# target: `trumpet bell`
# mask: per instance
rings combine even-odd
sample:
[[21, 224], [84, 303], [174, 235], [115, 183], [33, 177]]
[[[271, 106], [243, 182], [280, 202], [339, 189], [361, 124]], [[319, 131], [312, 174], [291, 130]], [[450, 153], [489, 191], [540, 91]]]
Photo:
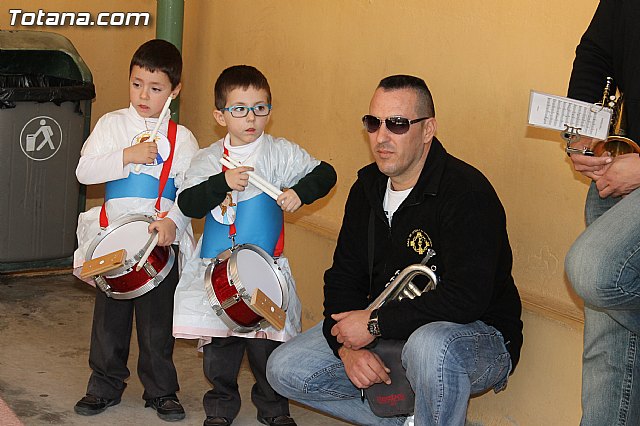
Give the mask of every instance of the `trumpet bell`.
[[623, 136], [614, 135], [609, 137], [605, 140], [597, 142], [592, 149], [596, 157], [597, 156], [601, 156], [609, 152], [612, 157], [624, 154], [635, 153], [640, 153], [640, 146], [633, 140]]

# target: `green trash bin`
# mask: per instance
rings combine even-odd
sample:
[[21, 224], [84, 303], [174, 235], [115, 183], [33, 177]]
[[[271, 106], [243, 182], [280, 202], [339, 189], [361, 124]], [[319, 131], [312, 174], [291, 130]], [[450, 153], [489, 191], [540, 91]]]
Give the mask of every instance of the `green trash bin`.
[[75, 172], [82, 145], [90, 132], [91, 100], [96, 97], [91, 72], [69, 40], [59, 34], [35, 31], [0, 31], [0, 182], [4, 189], [0, 191], [0, 272], [71, 266], [76, 243], [77, 214], [85, 208], [84, 187], [77, 182]]

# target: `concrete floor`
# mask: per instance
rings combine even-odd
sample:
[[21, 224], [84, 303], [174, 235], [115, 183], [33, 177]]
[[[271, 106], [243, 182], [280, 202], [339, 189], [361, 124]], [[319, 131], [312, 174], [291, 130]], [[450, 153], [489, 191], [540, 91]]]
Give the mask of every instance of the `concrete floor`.
[[[121, 403], [96, 416], [85, 417], [74, 414], [73, 405], [84, 395], [90, 371], [87, 360], [93, 308], [93, 289], [68, 273], [62, 274], [49, 273], [42, 275], [0, 275], [0, 396], [25, 425], [168, 425], [159, 419], [153, 409], [145, 407], [141, 397], [143, 390], [136, 373], [137, 347], [133, 336], [128, 368], [132, 373]], [[174, 353], [181, 389], [178, 395], [187, 413], [187, 418], [175, 425], [202, 425], [205, 416], [202, 404], [202, 396], [211, 387], [202, 373], [202, 358], [195, 348], [195, 341], [178, 339]], [[258, 425], [255, 408], [250, 401], [250, 389], [253, 383], [253, 376], [245, 362], [240, 374], [239, 383], [243, 401], [241, 412], [233, 425]], [[344, 425], [348, 424], [291, 403], [291, 414], [299, 425]]]

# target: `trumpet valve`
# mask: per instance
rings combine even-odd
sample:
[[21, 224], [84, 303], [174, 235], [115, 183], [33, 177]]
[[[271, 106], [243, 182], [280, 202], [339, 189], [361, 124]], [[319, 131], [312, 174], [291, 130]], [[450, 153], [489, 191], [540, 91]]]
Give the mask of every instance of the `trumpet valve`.
[[411, 282], [410, 282], [407, 287], [412, 292], [415, 297], [419, 296], [424, 292], [415, 285]]
[[418, 296], [419, 296], [424, 292], [417, 287], [417, 286], [410, 282], [406, 286], [402, 291], [397, 300], [401, 300], [405, 298], [413, 299]]

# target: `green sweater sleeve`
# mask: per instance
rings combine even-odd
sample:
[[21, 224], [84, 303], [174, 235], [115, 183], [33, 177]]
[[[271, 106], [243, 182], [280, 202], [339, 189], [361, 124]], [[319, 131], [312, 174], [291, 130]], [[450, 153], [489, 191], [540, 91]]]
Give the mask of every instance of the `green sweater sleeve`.
[[192, 218], [202, 218], [210, 211], [221, 203], [224, 199], [226, 195], [231, 189], [226, 182], [224, 173], [222, 172], [215, 175], [211, 176], [205, 181], [195, 186], [186, 189], [179, 194], [178, 201], [178, 205], [183, 214]]
[[321, 160], [321, 163], [305, 176], [296, 184], [290, 189], [293, 189], [299, 197], [303, 204], [310, 204], [326, 195], [336, 183], [337, 179], [337, 175], [333, 167], [329, 164]]
[[[195, 218], [203, 218], [207, 213], [220, 204], [231, 189], [227, 184], [223, 173], [218, 173], [199, 184], [184, 190], [180, 194], [178, 198], [178, 205], [183, 213], [188, 217]], [[322, 162], [305, 176], [295, 185], [291, 188], [298, 194], [303, 204], [310, 204], [316, 200], [326, 195], [336, 183], [337, 177], [335, 170], [331, 165], [325, 162]]]

